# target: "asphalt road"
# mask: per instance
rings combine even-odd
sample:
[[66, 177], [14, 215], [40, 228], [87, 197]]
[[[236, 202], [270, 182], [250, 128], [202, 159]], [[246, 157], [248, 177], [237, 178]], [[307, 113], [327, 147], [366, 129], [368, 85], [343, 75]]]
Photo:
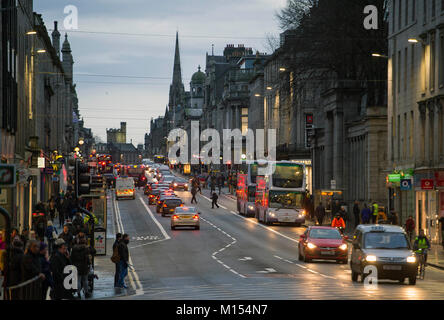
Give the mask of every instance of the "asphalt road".
[[[333, 262], [320, 262], [306, 263], [298, 261], [297, 241], [304, 228], [289, 226], [267, 226], [260, 224], [253, 218], [245, 218], [235, 213], [236, 201], [223, 195], [219, 199], [220, 209], [211, 209], [208, 190], [204, 190], [202, 195], [197, 196], [198, 202], [196, 206], [201, 213], [201, 230], [170, 230], [170, 218], [156, 213], [154, 206], [148, 206], [147, 197], [139, 190], [135, 200], [112, 201], [113, 205], [109, 212], [114, 221], [116, 230], [130, 234], [131, 240], [129, 245], [131, 258], [130, 263], [135, 267], [129, 274], [129, 285], [133, 294], [116, 299], [213, 299], [217, 300], [246, 299], [381, 299], [444, 299], [444, 271], [428, 268], [425, 280], [418, 280], [416, 286], [389, 281], [380, 281], [376, 287], [352, 282], [349, 265], [337, 264]], [[186, 204], [190, 205], [191, 196], [189, 192], [176, 192]]]

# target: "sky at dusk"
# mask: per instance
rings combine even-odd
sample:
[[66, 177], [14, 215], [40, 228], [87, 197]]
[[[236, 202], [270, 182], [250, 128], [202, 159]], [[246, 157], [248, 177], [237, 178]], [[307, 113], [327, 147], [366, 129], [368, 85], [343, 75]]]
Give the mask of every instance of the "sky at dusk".
[[277, 36], [280, 31], [274, 14], [286, 4], [286, 0], [166, 0], [162, 1], [140, 0], [35, 0], [34, 11], [41, 14], [48, 29], [53, 29], [53, 21], [59, 21], [59, 29], [64, 37], [64, 6], [73, 5], [78, 8], [78, 30], [68, 33], [74, 60], [74, 80], [77, 85], [80, 113], [84, 118], [86, 127], [90, 127], [95, 135], [106, 141], [106, 128], [118, 128], [121, 121], [127, 121], [127, 142], [132, 141], [134, 145], [144, 142], [144, 134], [148, 132], [150, 119], [164, 114], [167, 103], [173, 68], [175, 33], [179, 33], [183, 82], [187, 91], [192, 75], [200, 65], [205, 69], [205, 52], [211, 53], [212, 43], [216, 55], [221, 55], [226, 44], [243, 44], [261, 52], [270, 53], [267, 45], [266, 36], [270, 34]]

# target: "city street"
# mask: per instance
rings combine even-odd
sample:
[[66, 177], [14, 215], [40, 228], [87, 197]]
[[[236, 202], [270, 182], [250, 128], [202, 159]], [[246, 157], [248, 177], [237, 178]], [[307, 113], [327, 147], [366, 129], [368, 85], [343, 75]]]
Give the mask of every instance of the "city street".
[[[416, 287], [389, 281], [381, 281], [376, 288], [367, 288], [361, 283], [351, 283], [349, 266], [328, 262], [303, 263], [297, 260], [297, 240], [304, 229], [290, 226], [267, 226], [260, 224], [253, 218], [245, 218], [235, 213], [236, 205], [235, 200], [225, 196], [220, 196], [219, 209], [211, 209], [211, 203], [208, 197], [209, 191], [204, 189], [202, 195], [197, 195], [198, 201], [197, 207], [201, 215], [201, 230], [182, 229], [170, 231], [170, 217], [163, 217], [155, 212], [155, 206], [149, 206], [146, 198], [140, 190], [135, 200], [112, 201], [113, 218], [117, 229], [131, 235], [130, 250], [131, 262], [136, 271], [130, 271], [129, 282], [135, 294], [117, 298], [121, 299], [384, 299], [441, 299], [444, 293], [444, 271], [428, 267], [425, 280], [418, 280]], [[191, 196], [189, 192], [175, 192], [190, 206]]]

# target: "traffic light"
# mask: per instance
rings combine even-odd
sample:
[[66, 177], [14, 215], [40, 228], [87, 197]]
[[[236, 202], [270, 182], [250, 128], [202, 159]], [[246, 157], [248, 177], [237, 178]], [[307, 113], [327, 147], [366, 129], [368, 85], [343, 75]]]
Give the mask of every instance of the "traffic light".
[[94, 175], [91, 177], [91, 181], [90, 188], [93, 189], [102, 189], [104, 185], [103, 175]]
[[76, 196], [77, 198], [83, 194], [89, 194], [90, 192], [90, 180], [89, 169], [88, 165], [81, 163], [80, 160], [76, 160], [75, 167], [75, 186]]

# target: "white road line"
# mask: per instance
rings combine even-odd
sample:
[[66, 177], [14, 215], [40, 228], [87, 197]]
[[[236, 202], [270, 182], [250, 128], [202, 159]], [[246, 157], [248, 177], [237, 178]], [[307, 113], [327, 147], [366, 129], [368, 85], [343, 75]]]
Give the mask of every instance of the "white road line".
[[162, 233], [165, 239], [166, 240], [171, 239], [169, 235], [167, 234], [165, 230], [162, 226], [154, 216], [150, 209], [147, 205], [143, 199], [139, 194], [138, 196], [139, 198], [145, 208], [151, 217]]
[[209, 221], [204, 218], [201, 217], [200, 219], [207, 223], [214, 228], [222, 233], [234, 241], [224, 247], [213, 253], [212, 254], [212, 258], [222, 265], [231, 272], [241, 277], [242, 278], [246, 278], [245, 276], [237, 272], [233, 269], [224, 263], [215, 256], [232, 245], [236, 243], [237, 241], [235, 238], [224, 232], [219, 228]]
[[[131, 285], [135, 290], [136, 291], [136, 295], [143, 295], [144, 293], [141, 283], [136, 271], [131, 268], [129, 268], [129, 270], [128, 274]], [[124, 234], [124, 228], [120, 213], [120, 210], [116, 201], [114, 197], [113, 198], [114, 208], [114, 212], [116, 216], [116, 220], [118, 224], [118, 228], [120, 233]], [[128, 261], [133, 267], [133, 264], [130, 253], [129, 254], [129, 261]], [[133, 279], [134, 277], [135, 281]], [[139, 287], [139, 289], [136, 288]]]

